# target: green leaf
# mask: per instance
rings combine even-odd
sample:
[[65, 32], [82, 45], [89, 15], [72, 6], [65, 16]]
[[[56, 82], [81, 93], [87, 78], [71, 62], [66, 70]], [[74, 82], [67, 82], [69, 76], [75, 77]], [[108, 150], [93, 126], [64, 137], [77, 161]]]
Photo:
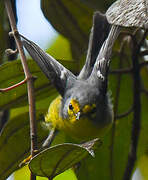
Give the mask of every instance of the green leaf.
[[[5, 88], [15, 84], [23, 80], [24, 78], [24, 74], [22, 66], [20, 60], [16, 60], [16, 61], [6, 63], [1, 66], [0, 67], [0, 83], [1, 87], [0, 88]], [[37, 80], [35, 82], [35, 91], [36, 101], [43, 99], [52, 95], [56, 93], [56, 91], [50, 83], [49, 81], [41, 71], [34, 61], [33, 60], [29, 60], [27, 61], [32, 74], [33, 74], [33, 76], [37, 77]], [[23, 84], [23, 85], [4, 93], [0, 93], [0, 100], [1, 98], [0, 105], [0, 110], [11, 108], [23, 106], [27, 104], [27, 88], [26, 84]], [[70, 69], [74, 72], [77, 72], [75, 64], [76, 65], [73, 61], [69, 61], [59, 60], [60, 64], [61, 63], [69, 69]]]
[[108, 0], [105, 4], [103, 0], [97, 1], [99, 0], [87, 0], [83, 1], [77, 0], [70, 0], [72, 1], [66, 0], [53, 0], [55, 1], [47, 0], [42, 0], [41, 3], [43, 12], [45, 16], [57, 31], [67, 38], [70, 42], [71, 45], [73, 58], [77, 60], [80, 60], [86, 52], [87, 49], [88, 39], [92, 23], [92, 17], [94, 12], [98, 10], [102, 12], [105, 12], [113, 0]]
[[70, 43], [66, 38], [61, 35], [58, 35], [58, 36], [52, 44], [47, 51], [47, 53], [48, 53], [56, 59], [63, 59], [71, 61], [72, 59], [71, 50]]
[[[14, 180], [21, 180], [19, 179], [24, 180], [29, 180], [30, 178], [30, 171], [28, 167], [29, 166], [24, 166], [24, 167], [14, 172], [13, 176]], [[47, 180], [47, 178], [41, 177], [37, 177], [37, 180]]]
[[148, 173], [147, 169], [148, 165], [148, 156], [147, 155], [143, 155], [145, 156], [142, 156], [138, 162], [138, 167], [142, 176], [143, 180], [148, 180]]
[[98, 139], [95, 139], [93, 140], [81, 145], [69, 143], [60, 144], [49, 148], [45, 150], [44, 150], [34, 157], [33, 158], [30, 162], [29, 165], [30, 170], [35, 174], [39, 176], [47, 177], [52, 179], [52, 178], [70, 168], [81, 160], [89, 154], [92, 154], [90, 155], [94, 156], [93, 150], [92, 149], [95, 144], [99, 142]]
[[81, 56], [83, 52], [84, 54], [84, 49], [86, 50], [87, 48], [88, 36], [91, 26], [92, 16], [93, 12], [92, 9], [84, 5], [84, 4], [77, 0], [76, 1], [70, 0], [72, 1], [64, 0], [61, 1], [57, 0], [52, 1], [44, 0], [42, 2], [42, 8], [44, 13], [47, 18], [52, 24], [58, 32], [59, 32], [70, 40], [72, 49], [73, 57], [76, 59], [80, 59], [80, 54]]
[[[14, 170], [18, 169], [18, 166], [21, 161], [27, 156], [30, 150], [30, 135], [29, 130], [30, 132], [29, 121], [29, 114], [27, 113], [23, 113], [16, 116], [8, 121], [1, 134], [0, 139], [0, 174], [1, 180], [2, 180], [8, 177]], [[42, 123], [43, 121], [43, 115], [45, 112], [45, 110], [42, 110], [37, 112], [37, 123], [38, 137], [38, 141], [39, 145], [44, 140], [48, 133], [48, 129], [43, 127]]]
[[[24, 180], [29, 180], [30, 176], [30, 171], [28, 167], [29, 166], [26, 166], [16, 171], [15, 172], [13, 176], [14, 178], [14, 180], [21, 180], [19, 179]], [[73, 170], [71, 169], [68, 170], [61, 174], [55, 177], [54, 180], [60, 180], [64, 179], [65, 180], [70, 180], [68, 179], [73, 180], [77, 180], [76, 176]], [[43, 177], [41, 177], [37, 176], [36, 179], [39, 180], [47, 180], [47, 178]]]

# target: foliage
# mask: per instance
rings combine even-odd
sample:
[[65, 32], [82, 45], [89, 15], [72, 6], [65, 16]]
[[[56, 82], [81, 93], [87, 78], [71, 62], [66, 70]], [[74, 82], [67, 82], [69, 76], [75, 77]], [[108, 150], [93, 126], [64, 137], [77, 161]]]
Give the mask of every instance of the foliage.
[[[131, 144], [131, 133], [134, 122], [134, 92], [135, 90], [134, 85], [132, 58], [133, 54], [131, 43], [137, 39], [138, 44], [144, 35], [140, 30], [133, 35], [128, 35], [136, 29], [134, 28], [120, 35], [114, 47], [109, 78], [109, 87], [112, 93], [115, 115], [115, 121], [113, 127], [103, 139], [103, 145], [95, 151], [95, 158], [88, 156], [83, 159], [75, 172], [78, 179], [92, 180], [99, 179], [106, 180], [111, 179], [118, 180], [122, 179], [127, 165], [128, 155]], [[92, 15], [95, 10], [100, 10], [105, 12], [112, 2], [110, 1], [105, 4], [103, 0], [99, 1], [95, 0], [85, 0], [87, 1], [73, 0], [70, 1], [66, 0], [42, 0], [42, 9], [45, 15], [59, 33], [61, 33], [67, 40], [63, 40], [62, 36], [59, 36], [57, 40], [48, 51], [50, 53], [56, 58], [61, 59], [58, 61], [76, 74], [83, 63], [86, 52], [90, 30], [92, 23]], [[24, 158], [28, 156], [30, 149], [29, 123], [27, 99], [27, 88], [25, 83], [23, 85], [5, 93], [0, 93], [0, 110], [11, 109], [9, 120], [1, 132], [0, 137], [0, 174], [1, 180], [6, 178], [17, 169], [19, 164]], [[37, 77], [35, 84], [35, 89], [37, 113], [38, 139], [38, 146], [40, 147], [47, 135], [49, 130], [44, 124], [44, 117], [50, 103], [57, 95], [57, 93], [51, 84], [42, 73], [36, 64], [30, 59], [28, 59], [28, 65], [33, 75]], [[143, 166], [142, 158], [147, 159], [148, 146], [147, 148], [148, 140], [147, 134], [148, 128], [147, 114], [148, 100], [148, 71], [140, 48], [139, 56], [139, 60], [141, 87], [140, 91], [141, 105], [141, 118], [140, 137], [138, 142], [137, 155], [137, 163], [135, 167], [139, 166], [142, 173], [145, 176], [147, 168]], [[20, 60], [14, 60], [16, 61], [6, 63], [0, 66], [0, 82], [1, 88], [7, 87], [23, 80], [24, 74]], [[6, 48], [6, 43], [7, 39], [6, 35], [8, 30], [8, 22], [6, 19], [3, 2], [1, 0], [0, 5], [0, 64], [5, 60], [4, 51]], [[54, 144], [60, 144], [64, 142], [69, 142], [69, 138], [67, 140], [62, 132], [55, 140]], [[53, 155], [49, 149], [45, 151], [51, 153], [48, 157], [49, 163]], [[144, 39], [140, 45], [147, 47]], [[79, 148], [78, 153], [84, 150], [86, 152], [83, 148]], [[52, 162], [56, 162], [56, 157], [53, 157]], [[72, 173], [70, 177], [74, 176], [74, 173], [71, 169]], [[58, 179], [65, 179], [66, 176], [62, 177]], [[61, 46], [65, 47], [63, 52]], [[67, 159], [71, 162], [73, 160]], [[69, 165], [66, 169], [70, 167]]]

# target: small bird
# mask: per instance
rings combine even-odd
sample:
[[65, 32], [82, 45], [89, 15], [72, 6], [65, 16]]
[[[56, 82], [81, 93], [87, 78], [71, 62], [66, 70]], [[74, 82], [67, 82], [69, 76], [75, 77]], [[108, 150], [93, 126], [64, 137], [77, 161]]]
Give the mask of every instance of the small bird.
[[51, 122], [53, 129], [57, 129], [63, 131], [67, 134], [73, 138], [78, 140], [82, 142], [90, 140], [94, 138], [101, 137], [105, 134], [106, 131], [110, 128], [113, 121], [113, 109], [109, 94], [107, 90], [109, 65], [111, 56], [112, 48], [115, 41], [119, 34], [120, 30], [120, 26], [110, 26], [107, 21], [105, 16], [99, 12], [95, 12], [93, 19], [93, 24], [90, 35], [88, 48], [86, 60], [85, 64], [82, 69], [78, 76], [74, 75], [72, 72], [67, 69], [57, 61], [51, 56], [45, 52], [33, 42], [23, 37], [23, 44], [26, 49], [30, 55], [36, 62], [38, 64], [42, 71], [53, 84], [59, 93], [60, 95], [50, 104], [48, 112], [45, 118], [46, 122]]

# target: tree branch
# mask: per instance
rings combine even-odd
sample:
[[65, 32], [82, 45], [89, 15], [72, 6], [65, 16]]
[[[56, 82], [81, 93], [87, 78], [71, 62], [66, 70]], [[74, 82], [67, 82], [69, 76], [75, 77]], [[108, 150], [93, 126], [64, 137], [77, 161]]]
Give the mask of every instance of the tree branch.
[[[34, 156], [35, 152], [33, 151], [37, 149], [37, 133], [36, 128], [35, 111], [35, 100], [34, 91], [34, 87], [33, 83], [34, 79], [31, 74], [28, 67], [25, 55], [23, 49], [20, 37], [17, 29], [15, 20], [14, 15], [12, 8], [12, 5], [10, 0], [5, 0], [5, 6], [9, 20], [13, 35], [16, 42], [17, 48], [20, 54], [20, 56], [21, 60], [25, 75], [25, 79], [27, 79], [28, 96], [29, 106], [30, 125], [30, 129], [31, 143], [31, 155]], [[36, 175], [35, 177], [31, 172], [31, 180], [35, 180], [36, 179]]]
[[122, 68], [124, 69], [120, 69], [110, 70], [109, 73], [112, 74], [119, 74], [132, 73], [132, 68]]
[[[132, 57], [133, 69], [133, 89], [134, 93], [133, 98], [133, 109], [134, 107], [133, 116], [132, 128], [131, 137], [131, 142], [129, 151], [128, 155], [128, 159], [124, 174], [123, 179], [124, 180], [130, 180], [132, 175], [132, 173], [137, 157], [137, 150], [139, 137], [141, 125], [141, 106], [140, 89], [141, 91], [140, 84], [140, 66], [138, 61], [138, 57], [140, 52], [140, 47], [139, 45], [135, 45], [133, 41]], [[142, 40], [140, 43], [141, 44]]]
[[27, 82], [27, 79], [25, 79], [20, 82], [11, 86], [6, 88], [0, 89], [0, 92], [3, 92], [1, 93], [6, 92], [19, 86]]
[[119, 114], [115, 116], [115, 119], [118, 119], [123, 118], [127, 116], [132, 112], [133, 112], [133, 105], [130, 109], [122, 114]]
[[[134, 68], [124, 68], [122, 69], [118, 69], [110, 70], [109, 73], [112, 74], [121, 74], [132, 73], [133, 69]], [[146, 66], [148, 65], [148, 61], [144, 61], [144, 62], [139, 63], [139, 68], [143, 68], [141, 67]]]

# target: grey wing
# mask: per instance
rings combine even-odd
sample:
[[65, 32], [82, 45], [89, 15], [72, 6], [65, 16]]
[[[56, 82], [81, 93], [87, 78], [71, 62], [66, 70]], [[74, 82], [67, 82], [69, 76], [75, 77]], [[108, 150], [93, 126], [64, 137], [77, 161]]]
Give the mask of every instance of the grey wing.
[[107, 90], [107, 76], [109, 67], [110, 57], [111, 59], [112, 50], [114, 43], [120, 32], [121, 27], [114, 25], [112, 25], [111, 29], [107, 38], [104, 42], [101, 48], [97, 58], [91, 75], [89, 80], [95, 82], [96, 85], [99, 85], [99, 88], [102, 88], [105, 94]]
[[57, 61], [51, 56], [43, 51], [40, 47], [33, 42], [22, 36], [21, 36], [24, 40], [22, 41], [24, 46], [30, 55], [36, 62], [41, 69], [42, 71], [47, 77], [54, 85], [59, 93], [60, 93], [63, 97], [66, 86], [66, 85], [68, 78], [72, 77], [74, 79], [76, 78], [74, 74], [67, 69]]
[[99, 11], [97, 12], [95, 12], [93, 18], [93, 25], [91, 31], [89, 40], [89, 44], [87, 54], [86, 60], [85, 64], [78, 77], [78, 78], [83, 79], [87, 79], [91, 73], [97, 57], [103, 43], [107, 37], [108, 34], [110, 29], [110, 26], [107, 20], [105, 15], [100, 13]]

